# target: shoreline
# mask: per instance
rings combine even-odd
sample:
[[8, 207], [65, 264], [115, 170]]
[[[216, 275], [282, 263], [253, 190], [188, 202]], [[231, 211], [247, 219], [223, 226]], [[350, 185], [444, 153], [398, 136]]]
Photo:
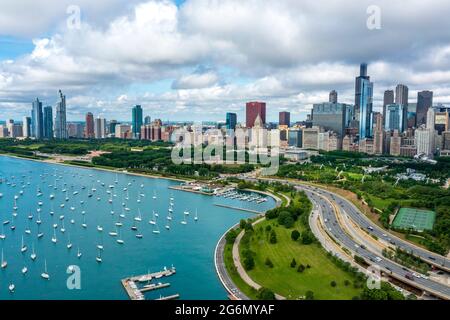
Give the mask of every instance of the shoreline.
[[179, 178], [171, 177], [165, 177], [154, 175], [124, 171], [120, 169], [111, 169], [93, 166], [94, 167], [89, 167], [85, 166], [72, 164], [68, 163], [59, 162], [52, 160], [41, 160], [37, 159], [25, 158], [13, 155], [7, 154], [1, 154], [0, 152], [0, 156], [12, 158], [27, 161], [31, 161], [49, 164], [73, 167], [85, 169], [89, 169], [109, 172], [114, 173], [119, 173], [123, 174], [128, 175], [143, 177], [154, 179], [163, 179], [181, 182], [188, 182], [194, 180], [187, 180]]

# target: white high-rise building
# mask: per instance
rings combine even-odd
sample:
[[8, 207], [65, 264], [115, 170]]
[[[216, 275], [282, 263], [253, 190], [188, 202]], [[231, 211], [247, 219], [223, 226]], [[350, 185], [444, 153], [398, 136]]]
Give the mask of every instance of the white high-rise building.
[[102, 139], [106, 138], [106, 119], [102, 118], [98, 117], [100, 118], [96, 118], [94, 124], [94, 137], [97, 139]]
[[26, 116], [24, 117], [23, 118], [23, 137], [27, 138], [31, 137], [31, 118]]

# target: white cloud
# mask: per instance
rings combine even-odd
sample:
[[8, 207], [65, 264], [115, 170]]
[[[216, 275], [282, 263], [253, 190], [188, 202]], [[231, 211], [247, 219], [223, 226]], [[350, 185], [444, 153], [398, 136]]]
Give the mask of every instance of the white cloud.
[[[235, 110], [243, 107], [245, 100], [265, 99], [272, 110], [288, 109], [302, 114], [313, 103], [326, 100], [328, 90], [337, 89], [341, 101], [353, 102], [354, 81], [360, 61], [369, 61], [369, 73], [375, 83], [375, 101], [379, 102], [383, 91], [400, 82], [408, 84], [412, 92], [422, 89], [435, 90], [436, 101], [449, 102], [450, 61], [450, 21], [446, 16], [450, 11], [450, 2], [441, 0], [426, 1], [410, 0], [407, 5], [399, 1], [377, 0], [304, 1], [232, 0], [188, 0], [180, 7], [169, 1], [133, 1], [126, 5], [117, 0], [78, 1], [82, 11], [81, 29], [67, 29], [65, 25], [65, 10], [70, 1], [25, 1], [21, 3], [29, 10], [19, 10], [19, 4], [3, 1], [0, 5], [0, 35], [32, 35], [35, 48], [30, 54], [19, 57], [12, 61], [0, 61], [0, 117], [17, 115], [29, 106], [30, 101], [37, 95], [53, 105], [59, 87], [71, 98], [73, 116], [78, 117], [86, 110], [106, 112], [116, 117], [128, 115], [127, 106], [137, 103], [162, 116], [170, 110], [177, 110], [176, 116], [189, 118], [194, 113], [218, 117], [228, 108]], [[371, 31], [366, 28], [366, 7], [373, 4], [382, 8], [382, 30]], [[156, 92], [146, 88], [164, 80], [173, 86]]]

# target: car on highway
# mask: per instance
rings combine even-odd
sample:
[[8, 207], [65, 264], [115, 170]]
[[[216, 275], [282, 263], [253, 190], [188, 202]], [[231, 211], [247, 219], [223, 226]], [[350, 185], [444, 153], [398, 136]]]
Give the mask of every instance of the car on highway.
[[405, 273], [405, 278], [409, 280], [414, 281], [414, 277], [411, 273], [407, 273], [406, 275]]

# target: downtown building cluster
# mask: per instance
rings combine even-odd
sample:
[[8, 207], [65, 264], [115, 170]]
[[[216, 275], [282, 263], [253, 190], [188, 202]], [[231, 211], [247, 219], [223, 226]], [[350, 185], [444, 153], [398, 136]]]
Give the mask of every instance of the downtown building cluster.
[[[236, 113], [227, 112], [225, 122], [181, 123], [164, 123], [159, 119], [152, 120], [150, 116], [144, 117], [142, 105], [136, 105], [131, 108], [131, 121], [125, 122], [96, 117], [90, 112], [86, 113], [84, 122], [66, 122], [66, 97], [59, 90], [59, 99], [54, 112], [51, 106], [44, 107], [38, 97], [32, 104], [31, 116], [23, 119], [21, 124], [9, 119], [5, 125], [0, 125], [0, 137], [47, 139], [60, 139], [75, 138], [98, 139], [112, 138], [178, 142], [178, 137], [173, 133], [180, 128], [192, 133], [194, 144], [207, 144], [222, 143], [223, 137], [233, 136], [236, 130], [244, 131], [247, 137], [245, 143], [250, 148], [266, 148], [270, 146], [278, 146], [281, 152], [298, 159], [314, 150], [334, 151], [340, 150], [379, 155], [389, 155], [430, 159], [437, 155], [450, 157], [450, 108], [442, 105], [433, 105], [433, 91], [421, 91], [417, 93], [417, 103], [409, 102], [409, 88], [403, 84], [398, 84], [394, 90], [385, 90], [383, 98], [382, 110], [378, 112], [374, 111], [373, 95], [374, 85], [368, 73], [367, 64], [361, 64], [360, 73], [355, 79], [354, 104], [339, 103], [337, 90], [330, 91], [328, 101], [314, 104], [305, 121], [292, 123], [290, 113], [286, 111], [280, 112], [278, 122], [267, 122], [266, 102], [246, 102], [245, 109], [245, 121], [240, 123]], [[229, 143], [236, 143], [235, 139], [229, 139]]]

